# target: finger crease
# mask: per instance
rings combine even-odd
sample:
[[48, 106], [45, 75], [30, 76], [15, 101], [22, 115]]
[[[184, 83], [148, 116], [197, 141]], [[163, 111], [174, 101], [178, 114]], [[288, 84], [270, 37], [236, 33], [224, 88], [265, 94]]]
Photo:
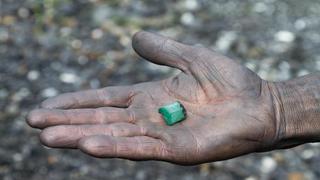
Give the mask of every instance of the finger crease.
[[114, 150], [114, 156], [117, 157], [118, 157], [118, 153], [119, 155], [118, 150], [118, 144], [114, 139], [112, 140], [114, 144], [113, 152]]
[[137, 141], [136, 145], [137, 147], [135, 149], [135, 154], [136, 156], [140, 153], [139, 152], [143, 151], [142, 144], [139, 138], [135, 138], [136, 142]]
[[134, 124], [136, 120], [136, 116], [134, 111], [133, 110], [129, 110], [127, 111], [129, 118], [129, 123], [130, 123]]

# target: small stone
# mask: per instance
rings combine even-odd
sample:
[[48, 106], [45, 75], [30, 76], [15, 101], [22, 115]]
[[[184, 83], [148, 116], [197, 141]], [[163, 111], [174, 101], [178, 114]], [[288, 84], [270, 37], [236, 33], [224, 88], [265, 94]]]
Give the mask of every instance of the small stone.
[[314, 151], [310, 149], [308, 149], [304, 150], [301, 154], [302, 158], [307, 160], [313, 158], [315, 156], [315, 152]]
[[30, 13], [29, 10], [23, 7], [21, 8], [19, 8], [18, 13], [19, 17], [24, 18], [25, 18], [29, 17]]
[[316, 62], [315, 63], [315, 69], [319, 71], [320, 71], [320, 57], [318, 57]]
[[273, 157], [275, 161], [279, 164], [280, 163], [284, 163], [285, 159], [282, 153], [276, 152], [274, 154], [273, 152]]
[[298, 172], [293, 172], [288, 174], [288, 178], [286, 179], [291, 180], [305, 180], [304, 175], [302, 173]]
[[0, 99], [4, 99], [8, 97], [9, 93], [6, 89], [0, 89]]
[[58, 92], [55, 88], [51, 87], [47, 88], [43, 90], [42, 89], [41, 95], [42, 97], [47, 98], [55, 96], [59, 93]]
[[[10, 170], [11, 170], [11, 166], [1, 165], [0, 166], [0, 173], [3, 174], [9, 174]], [[10, 178], [6, 177], [2, 180], [13, 180]]]
[[290, 43], [294, 41], [295, 40], [295, 36], [292, 32], [286, 31], [280, 31], [276, 33], [275, 36], [275, 40], [280, 41], [278, 42]]
[[40, 73], [39, 72], [35, 70], [32, 70], [28, 72], [27, 77], [30, 81], [34, 81], [38, 79], [40, 75]]
[[71, 42], [71, 46], [75, 49], [80, 49], [82, 45], [82, 41], [77, 39], [76, 39]]
[[310, 146], [319, 148], [320, 147], [320, 143], [309, 143]]
[[15, 153], [13, 156], [13, 160], [16, 162], [22, 161], [23, 157], [21, 153]]
[[291, 68], [290, 64], [286, 61], [282, 61], [279, 65], [279, 71], [280, 69], [278, 76], [277, 75], [278, 79], [279, 80], [286, 80], [290, 79], [291, 75]]
[[48, 156], [47, 159], [48, 164], [54, 164], [58, 162], [58, 158], [55, 156]]
[[210, 164], [209, 163], [205, 163], [205, 164], [200, 165], [200, 172], [201, 176], [205, 176], [209, 175], [210, 171]]
[[180, 20], [182, 24], [187, 25], [192, 25], [194, 23], [195, 19], [194, 15], [192, 13], [188, 12], [186, 13], [185, 13], [181, 16]]
[[306, 21], [302, 19], [299, 19], [295, 21], [294, 25], [297, 30], [301, 30], [305, 29], [307, 25]]
[[26, 88], [22, 88], [18, 90], [12, 97], [12, 101], [18, 102], [22, 100], [31, 94], [30, 90]]
[[10, 114], [16, 114], [17, 113], [19, 109], [18, 104], [14, 103], [11, 104], [10, 103], [8, 107], [7, 105], [6, 112], [8, 112]]
[[81, 175], [85, 175], [89, 173], [90, 171], [90, 170], [89, 166], [85, 165], [84, 165], [80, 167], [80, 171]]
[[101, 84], [99, 80], [98, 79], [94, 79], [90, 81], [90, 87], [94, 89], [99, 88]]
[[0, 42], [5, 42], [9, 39], [9, 35], [8, 31], [4, 30], [1, 30], [0, 28]]
[[142, 170], [138, 171], [136, 174], [136, 178], [134, 179], [141, 180], [146, 179], [146, 172]]
[[253, 9], [255, 9], [253, 10], [259, 13], [266, 12], [268, 10], [268, 6], [264, 3], [263, 2], [259, 2], [255, 4]]
[[199, 8], [199, 4], [198, 4], [197, 0], [185, 0], [184, 4], [186, 8], [186, 9], [191, 10], [195, 10]]
[[275, 160], [273, 158], [269, 157], [264, 157], [261, 162], [261, 172], [265, 173], [269, 173], [273, 171], [276, 168], [277, 164]]
[[60, 33], [62, 37], [66, 37], [70, 35], [72, 31], [73, 30], [69, 27], [63, 27], [60, 29]]
[[71, 73], [62, 73], [59, 77], [62, 82], [71, 84], [75, 83], [79, 81], [79, 79], [75, 74]]
[[16, 22], [16, 17], [9, 15], [4, 16], [2, 19], [2, 23], [5, 25], [9, 25], [7, 26], [12, 25]]
[[75, 18], [69, 17], [65, 17], [63, 21], [65, 22], [63, 22], [65, 26], [72, 28], [76, 27], [78, 24], [78, 20]]
[[81, 65], [84, 65], [88, 63], [88, 61], [89, 61], [87, 56], [86, 56], [80, 55], [82, 56], [79, 56], [77, 60], [79, 61], [77, 62]]
[[122, 36], [121, 38], [120, 36], [120, 41], [121, 45], [126, 46], [128, 46], [131, 42], [131, 41], [130, 37], [126, 36]]
[[257, 180], [259, 178], [252, 176], [248, 176], [250, 177], [246, 177], [245, 180]]
[[299, 77], [302, 76], [309, 74], [309, 71], [302, 69], [303, 70], [299, 70], [297, 74]]
[[236, 41], [237, 37], [238, 37], [236, 32], [232, 31], [223, 31], [220, 35], [218, 39], [215, 44], [215, 47], [219, 50], [225, 52], [229, 50], [232, 44]]
[[[100, 5], [96, 8], [95, 9], [92, 14], [92, 19], [95, 24], [101, 24], [105, 22], [112, 13], [113, 15], [113, 9], [107, 5], [104, 5], [102, 4]], [[96, 1], [98, 0], [94, 0]]]
[[94, 29], [91, 33], [92, 40], [93, 39], [101, 39], [102, 38], [104, 34], [102, 30], [100, 29]]

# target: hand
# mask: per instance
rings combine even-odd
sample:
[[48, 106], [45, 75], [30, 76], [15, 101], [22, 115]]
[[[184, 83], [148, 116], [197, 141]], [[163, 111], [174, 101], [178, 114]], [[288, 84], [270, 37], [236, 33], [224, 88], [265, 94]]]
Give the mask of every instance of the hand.
[[[58, 148], [76, 148], [95, 157], [122, 158], [134, 160], [160, 160], [187, 165], [227, 159], [253, 152], [265, 151], [275, 148], [282, 129], [277, 117], [277, 110], [274, 106], [274, 84], [262, 80], [253, 72], [236, 62], [209, 49], [185, 45], [161, 36], [146, 32], [139, 32], [133, 36], [133, 47], [138, 54], [151, 62], [180, 69], [182, 72], [176, 76], [160, 81], [143, 83], [127, 86], [106, 87], [98, 90], [89, 90], [63, 94], [44, 101], [39, 109], [34, 110], [28, 116], [27, 121], [31, 127], [43, 129], [40, 136], [41, 142], [46, 146]], [[158, 112], [160, 106], [177, 101], [183, 104], [187, 112], [187, 119], [172, 126], [167, 126]]]

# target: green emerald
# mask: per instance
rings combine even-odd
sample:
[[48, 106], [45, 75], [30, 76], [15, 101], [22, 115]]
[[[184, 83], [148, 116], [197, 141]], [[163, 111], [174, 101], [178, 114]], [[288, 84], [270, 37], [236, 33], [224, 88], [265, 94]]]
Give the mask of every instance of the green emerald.
[[181, 103], [177, 101], [171, 104], [166, 105], [159, 108], [159, 113], [163, 115], [162, 116], [165, 121], [167, 125], [171, 126], [185, 119], [186, 117], [186, 112], [184, 108]]

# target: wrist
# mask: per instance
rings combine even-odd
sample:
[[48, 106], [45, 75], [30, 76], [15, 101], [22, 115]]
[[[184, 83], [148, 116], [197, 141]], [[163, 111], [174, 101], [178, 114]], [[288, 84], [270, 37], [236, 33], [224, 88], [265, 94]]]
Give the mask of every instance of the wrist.
[[277, 138], [276, 148], [286, 148], [310, 142], [315, 142], [320, 141], [320, 79], [319, 75], [311, 75], [283, 82], [273, 83], [271, 90], [272, 91], [275, 116], [276, 128], [276, 140]]

